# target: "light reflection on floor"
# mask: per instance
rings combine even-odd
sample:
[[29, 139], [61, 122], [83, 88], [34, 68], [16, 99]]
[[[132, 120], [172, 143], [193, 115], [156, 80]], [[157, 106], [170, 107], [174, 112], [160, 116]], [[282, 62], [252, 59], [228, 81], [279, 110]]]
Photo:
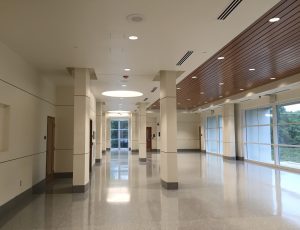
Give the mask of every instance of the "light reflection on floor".
[[[224, 160], [220, 157], [207, 154], [191, 153], [178, 154], [179, 182], [179, 191], [167, 191], [161, 188], [159, 174], [159, 154], [152, 154], [152, 158], [145, 164], [139, 164], [138, 155], [133, 155], [125, 151], [120, 152], [116, 151], [107, 154], [103, 159], [101, 166], [95, 166], [91, 181], [91, 186], [89, 192], [85, 194], [72, 194], [61, 188], [71, 185], [72, 180], [59, 180], [53, 185], [54, 189], [51, 193], [38, 196], [10, 219], [6, 223], [1, 229], [134, 229], [253, 229], [300, 229], [300, 175], [254, 164]], [[54, 191], [66, 191], [61, 193]]]

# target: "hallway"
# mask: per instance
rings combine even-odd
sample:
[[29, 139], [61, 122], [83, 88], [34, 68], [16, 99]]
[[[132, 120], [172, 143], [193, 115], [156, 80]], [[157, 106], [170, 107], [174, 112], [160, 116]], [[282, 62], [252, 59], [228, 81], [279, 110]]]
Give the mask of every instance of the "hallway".
[[139, 163], [138, 155], [132, 155], [127, 152], [112, 152], [105, 155], [101, 166], [97, 165], [94, 168], [89, 191], [84, 194], [73, 194], [69, 192], [66, 186], [72, 187], [72, 179], [57, 179], [52, 190], [47, 189], [47, 194], [38, 195], [27, 205], [22, 209], [16, 210], [15, 215], [3, 225], [1, 229], [102, 229], [130, 229], [134, 230], [149, 229], [269, 229], [300, 229], [300, 211], [299, 207], [300, 199], [300, 184], [295, 182], [300, 181], [300, 175], [274, 169], [245, 162], [224, 160], [220, 157], [208, 154], [190, 153], [185, 152], [178, 155], [179, 179], [179, 190], [169, 191], [161, 188], [159, 173], [159, 154], [152, 154], [151, 159], [144, 163]]

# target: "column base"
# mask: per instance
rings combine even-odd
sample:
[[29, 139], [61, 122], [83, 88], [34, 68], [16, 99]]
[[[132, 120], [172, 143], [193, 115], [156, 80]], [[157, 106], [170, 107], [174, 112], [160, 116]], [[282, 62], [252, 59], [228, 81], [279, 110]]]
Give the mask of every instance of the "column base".
[[178, 182], [166, 182], [163, 180], [161, 180], [161, 183], [162, 187], [168, 190], [178, 190]]
[[236, 160], [236, 159], [235, 155], [234, 157], [227, 156], [223, 156], [223, 159], [230, 160]]
[[96, 164], [101, 164], [102, 159], [96, 159]]
[[139, 158], [139, 161], [142, 162], [147, 162], [147, 158]]
[[87, 185], [77, 185], [72, 187], [72, 192], [75, 193], [84, 193], [89, 190], [89, 183], [85, 184]]

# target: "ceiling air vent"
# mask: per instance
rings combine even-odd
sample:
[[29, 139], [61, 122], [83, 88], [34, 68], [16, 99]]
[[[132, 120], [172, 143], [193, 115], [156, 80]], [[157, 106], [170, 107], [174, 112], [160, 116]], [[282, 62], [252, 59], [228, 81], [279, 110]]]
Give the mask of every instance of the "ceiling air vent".
[[176, 65], [179, 66], [181, 65], [192, 55], [193, 51], [187, 51], [185, 55], [180, 59]]
[[157, 87], [155, 87], [151, 90], [152, 94], [155, 90], [156, 92]]
[[148, 99], [149, 98], [145, 98], [144, 101], [147, 101]]
[[232, 12], [242, 1], [243, 0], [233, 0], [226, 9], [222, 12], [218, 18], [218, 20], [225, 20]]

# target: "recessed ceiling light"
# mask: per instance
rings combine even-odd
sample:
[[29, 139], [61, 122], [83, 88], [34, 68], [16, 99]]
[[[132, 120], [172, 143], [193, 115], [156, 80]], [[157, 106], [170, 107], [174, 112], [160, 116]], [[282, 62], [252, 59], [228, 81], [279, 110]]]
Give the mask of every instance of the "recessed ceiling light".
[[182, 104], [178, 102], [177, 104], [179, 105]]
[[245, 89], [241, 88], [240, 91], [243, 91]]
[[124, 71], [130, 71], [132, 69], [128, 68], [125, 68]]
[[205, 92], [201, 92], [199, 93], [203, 95], [204, 93]]
[[177, 87], [177, 90], [180, 90], [182, 88]]
[[102, 95], [112, 97], [138, 97], [143, 95], [143, 93], [135, 91], [105, 91], [107, 92], [103, 92]]
[[196, 79], [197, 77], [198, 76], [193, 76], [192, 79]]
[[249, 71], [255, 71], [255, 69], [254, 68], [250, 68]]
[[220, 60], [223, 60], [224, 58], [225, 57], [221, 56], [216, 59]]
[[269, 22], [273, 22], [271, 23], [279, 21], [281, 19], [279, 17], [275, 17], [270, 19], [269, 18]]
[[137, 40], [139, 38], [137, 36], [133, 35], [132, 35], [128, 37], [130, 40]]
[[220, 95], [219, 98], [220, 98], [224, 97]]
[[222, 82], [220, 82], [219, 85], [224, 85], [224, 83]]
[[126, 87], [128, 85], [123, 84], [122, 87]]
[[274, 80], [277, 79], [273, 77], [269, 79]]
[[187, 98], [189, 99], [185, 99], [189, 101], [192, 99]]
[[206, 103], [207, 103], [207, 101], [203, 102]]

